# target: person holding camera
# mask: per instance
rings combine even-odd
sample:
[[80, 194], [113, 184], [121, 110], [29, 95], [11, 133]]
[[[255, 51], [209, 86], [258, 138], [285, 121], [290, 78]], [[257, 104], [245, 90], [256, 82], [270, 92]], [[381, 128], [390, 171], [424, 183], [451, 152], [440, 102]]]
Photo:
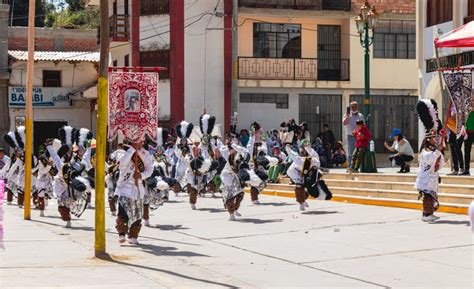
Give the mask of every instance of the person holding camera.
[[357, 122], [361, 121], [365, 123], [365, 118], [363, 114], [359, 112], [358, 104], [356, 101], [352, 101], [347, 109], [346, 113], [343, 118], [343, 124], [346, 128], [347, 141], [348, 149], [349, 166], [353, 165], [352, 164], [352, 156], [354, 152], [355, 148], [356, 139], [353, 133], [357, 128], [356, 125]]
[[407, 139], [403, 137], [400, 129], [394, 128], [388, 139], [393, 139], [393, 143], [390, 147], [386, 141], [384, 143], [385, 148], [391, 152], [396, 153], [390, 156], [390, 161], [395, 161], [396, 165], [400, 166], [400, 170], [399, 173], [409, 173], [410, 171], [409, 162], [413, 161], [414, 157], [414, 152], [410, 144]]

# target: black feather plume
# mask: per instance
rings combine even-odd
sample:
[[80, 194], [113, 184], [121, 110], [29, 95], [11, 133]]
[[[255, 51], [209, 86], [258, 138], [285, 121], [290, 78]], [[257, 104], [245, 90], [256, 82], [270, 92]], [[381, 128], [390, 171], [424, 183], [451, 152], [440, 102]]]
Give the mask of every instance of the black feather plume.
[[23, 149], [25, 146], [25, 144], [24, 144], [21, 136], [19, 132], [17, 131], [19, 130], [15, 130], [15, 137], [19, 147]]
[[416, 110], [420, 120], [422, 122], [425, 129], [426, 133], [429, 133], [434, 126], [436, 120], [433, 119], [432, 115], [428, 106], [427, 102], [421, 100], [417, 103], [416, 108]]
[[5, 141], [10, 147], [15, 149], [16, 148], [16, 144], [12, 137], [7, 132], [4, 136], [4, 139]]
[[184, 137], [189, 138], [193, 130], [194, 126], [192, 123], [189, 123], [188, 128], [187, 126], [186, 136]]

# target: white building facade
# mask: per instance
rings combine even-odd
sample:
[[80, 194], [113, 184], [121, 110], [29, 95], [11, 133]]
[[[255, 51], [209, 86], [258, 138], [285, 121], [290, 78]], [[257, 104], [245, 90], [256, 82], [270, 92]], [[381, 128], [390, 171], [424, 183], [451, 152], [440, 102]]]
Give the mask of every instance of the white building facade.
[[159, 91], [159, 118], [162, 126], [173, 126], [183, 119], [196, 123], [204, 110], [216, 117], [220, 123], [224, 123], [224, 32], [223, 17], [224, 1], [214, 0], [205, 1], [183, 0], [172, 1], [124, 0], [110, 0], [109, 5], [111, 21], [111, 54], [113, 66], [120, 67], [140, 66], [145, 67], [164, 67], [169, 70], [160, 74]]
[[[95, 110], [99, 56], [99, 52], [56, 52], [40, 51], [35, 53], [35, 64], [33, 86], [34, 143], [36, 149], [47, 138], [57, 137], [57, 130], [64, 125], [70, 125], [77, 128], [85, 127], [95, 131], [96, 123], [96, 115]], [[11, 67], [8, 96], [10, 120], [10, 130], [24, 123], [25, 114], [27, 51], [9, 51]]]

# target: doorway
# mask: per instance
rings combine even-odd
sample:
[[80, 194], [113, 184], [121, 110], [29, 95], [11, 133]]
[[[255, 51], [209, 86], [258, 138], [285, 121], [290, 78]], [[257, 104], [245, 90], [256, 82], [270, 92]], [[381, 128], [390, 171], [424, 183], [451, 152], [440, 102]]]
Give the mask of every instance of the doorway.
[[330, 129], [334, 133], [336, 140], [341, 140], [342, 122], [342, 95], [330, 95], [308, 94], [299, 94], [299, 118], [300, 122], [307, 122], [311, 134], [311, 138], [314, 139], [321, 130], [324, 124], [328, 124]]
[[47, 138], [58, 138], [58, 130], [62, 127], [68, 124], [67, 122], [63, 121], [34, 121], [33, 137], [34, 143], [33, 142], [34, 148], [34, 154], [37, 155], [39, 151], [45, 149], [44, 144]]

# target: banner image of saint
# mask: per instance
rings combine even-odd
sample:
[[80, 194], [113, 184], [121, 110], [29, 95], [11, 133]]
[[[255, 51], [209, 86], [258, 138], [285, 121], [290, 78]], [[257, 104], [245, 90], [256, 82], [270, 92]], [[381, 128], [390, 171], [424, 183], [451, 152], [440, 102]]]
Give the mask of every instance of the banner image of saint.
[[130, 89], [125, 92], [125, 97], [126, 111], [131, 112], [136, 112], [140, 111], [140, 94], [138, 90], [134, 89]]
[[114, 139], [120, 131], [126, 141], [135, 142], [144, 140], [146, 135], [153, 139], [156, 139], [156, 130], [158, 126], [158, 86], [159, 76], [157, 72], [110, 72], [109, 77], [109, 115], [108, 140]]

